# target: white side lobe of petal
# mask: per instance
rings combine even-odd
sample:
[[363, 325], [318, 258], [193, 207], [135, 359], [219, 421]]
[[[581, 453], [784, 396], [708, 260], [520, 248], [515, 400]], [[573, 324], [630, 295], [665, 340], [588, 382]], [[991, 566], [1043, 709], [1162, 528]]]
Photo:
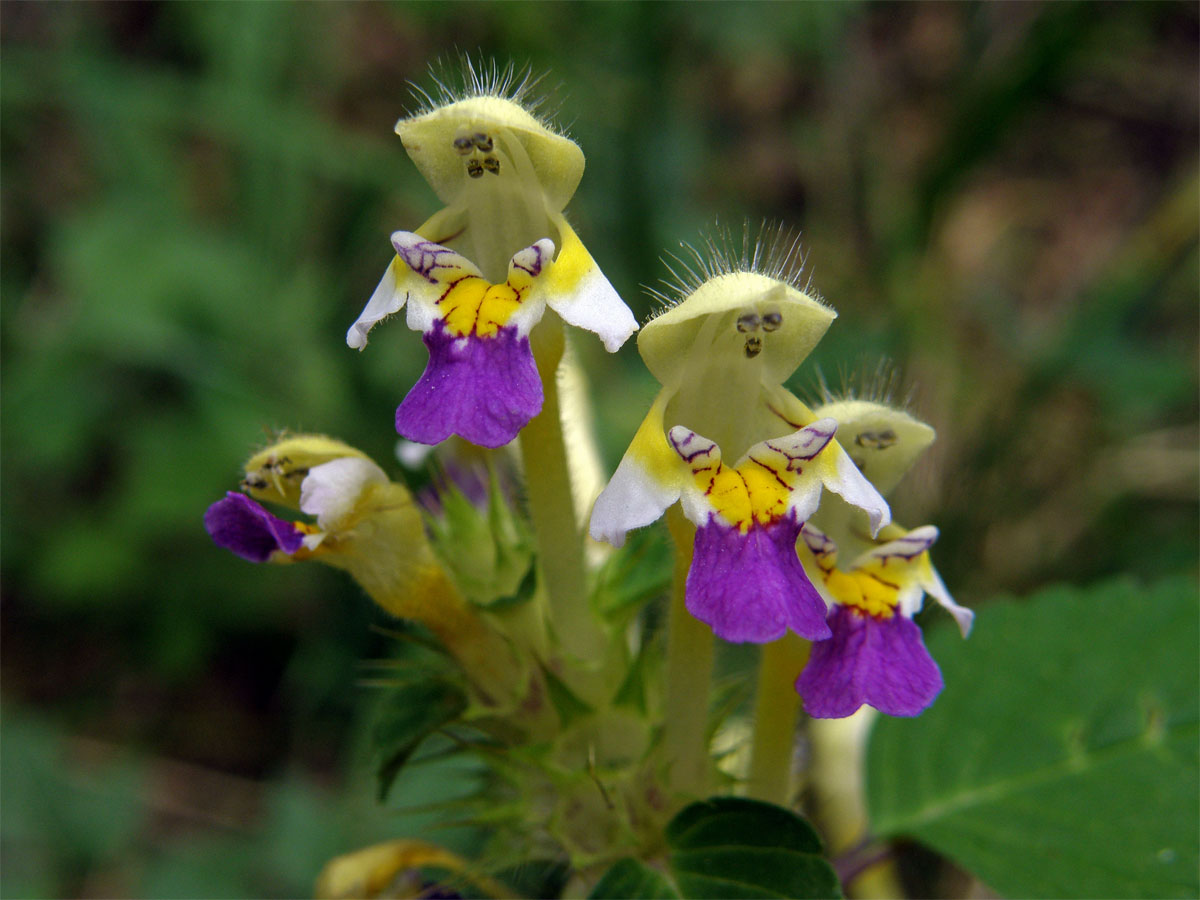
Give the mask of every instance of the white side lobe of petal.
[[353, 512], [364, 489], [372, 483], [384, 483], [388, 481], [386, 474], [373, 461], [355, 457], [343, 457], [311, 468], [301, 485], [300, 507], [303, 512], [316, 517], [319, 527], [326, 532], [336, 531]]
[[527, 336], [540, 321], [545, 311], [545, 292], [543, 287], [548, 280], [555, 249], [554, 241], [544, 238], [516, 252], [510, 260], [507, 277], [507, 284], [515, 290], [524, 290], [525, 294], [520, 305], [507, 320], [506, 325], [516, 326], [521, 336]]
[[798, 522], [804, 522], [813, 514], [819, 505], [822, 483], [811, 463], [831, 442], [838, 426], [835, 420], [827, 418], [813, 422], [790, 435], [761, 442], [751, 447], [739, 463], [739, 467], [747, 460], [751, 460], [776, 472], [777, 477], [787, 483], [789, 491], [787, 509], [794, 514]]
[[858, 568], [873, 560], [884, 561], [894, 559], [901, 562], [914, 560], [929, 549], [937, 540], [939, 532], [935, 526], [927, 525], [909, 531], [900, 537], [866, 551], [854, 561], [852, 568]]
[[824, 601], [827, 608], [832, 608], [837, 602], [830, 592], [825, 580], [827, 573], [836, 568], [838, 555], [837, 547], [833, 540], [806, 521], [801, 527], [800, 538], [797, 547], [800, 561], [813, 586]]
[[478, 268], [469, 260], [457, 252], [411, 232], [396, 231], [390, 237], [397, 254], [396, 268], [398, 285], [405, 290], [410, 300], [407, 313], [407, 323], [411, 330], [426, 332], [433, 327], [433, 321], [441, 316], [436, 303], [450, 284], [468, 278], [482, 278]]
[[632, 453], [627, 453], [607, 486], [596, 499], [590, 519], [589, 533], [594, 539], [607, 542], [618, 548], [624, 545], [626, 531], [650, 524], [660, 518], [668, 507], [679, 499], [679, 485], [663, 484], [654, 479]]
[[361, 351], [366, 346], [368, 333], [375, 324], [400, 310], [404, 305], [408, 295], [398, 286], [396, 271], [400, 262], [394, 257], [360, 315], [347, 332], [346, 340], [348, 346]]
[[559, 214], [552, 218], [559, 229], [562, 247], [550, 272], [550, 280], [547, 286], [546, 303], [567, 323], [597, 334], [609, 352], [616, 352], [637, 329], [636, 320], [564, 218]]
[[685, 517], [699, 528], [706, 525], [715, 511], [708, 497], [708, 487], [722, 466], [722, 456], [720, 448], [716, 443], [682, 426], [676, 425], [667, 432], [667, 443], [690, 470], [692, 477], [684, 479], [681, 491], [681, 507]]
[[842, 497], [846, 502], [865, 511], [869, 519], [872, 537], [883, 527], [891, 522], [890, 508], [882, 496], [864, 476], [839, 444], [835, 444], [826, 452], [832, 452], [834, 456], [830, 466], [825, 469], [825, 487]]
[[829, 537], [806, 521], [801, 528], [801, 537], [806, 547], [813, 557], [828, 568], [836, 567], [838, 550], [835, 543]]
[[929, 563], [927, 572], [923, 572], [922, 585], [929, 594], [953, 616], [964, 639], [968, 637], [972, 627], [975, 615], [973, 611], [956, 603], [953, 599], [937, 571], [933, 568], [932, 563]]

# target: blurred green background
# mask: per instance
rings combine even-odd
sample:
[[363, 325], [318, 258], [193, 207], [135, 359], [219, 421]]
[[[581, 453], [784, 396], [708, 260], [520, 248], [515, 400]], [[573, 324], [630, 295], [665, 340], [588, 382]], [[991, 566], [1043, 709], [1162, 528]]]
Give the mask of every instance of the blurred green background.
[[[1196, 3], [383, 4], [3, 2], [0, 71], [3, 614], [1, 888], [5, 896], [217, 896], [306, 894], [327, 857], [399, 833], [399, 813], [374, 807], [361, 763], [372, 701], [364, 661], [390, 653], [383, 620], [348, 580], [318, 567], [254, 567], [210, 545], [200, 515], [230, 487], [267, 429], [322, 430], [363, 448], [394, 471], [392, 410], [425, 365], [417, 336], [393, 324], [360, 356], [342, 341], [390, 257], [389, 231], [416, 226], [438, 207], [391, 130], [413, 103], [407, 83], [430, 86], [429, 65], [466, 51], [542, 72], [548, 108], [584, 148], [589, 167], [570, 211], [583, 240], [640, 319], [653, 305], [641, 289], [667, 274], [659, 257], [720, 224], [779, 220], [803, 231], [813, 285], [841, 315], [792, 386], [812, 398], [821, 374], [836, 389], [889, 357], [913, 411], [937, 427], [940, 440], [894, 499], [899, 521], [940, 525], [936, 561], [955, 595], [968, 605], [1062, 580], [1083, 584], [1123, 571], [1145, 578], [1197, 572], [1198, 14]], [[631, 343], [613, 358], [583, 339], [607, 466], [614, 466], [655, 390]]]

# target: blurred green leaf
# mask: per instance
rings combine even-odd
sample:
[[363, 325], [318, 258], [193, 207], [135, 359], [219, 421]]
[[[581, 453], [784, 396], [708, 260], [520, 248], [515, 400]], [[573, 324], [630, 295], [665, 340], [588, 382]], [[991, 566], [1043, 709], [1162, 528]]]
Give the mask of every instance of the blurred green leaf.
[[821, 856], [821, 841], [808, 822], [782, 807], [743, 798], [716, 797], [689, 805], [673, 818], [664, 832], [669, 850], [665, 875], [633, 859], [621, 860], [603, 877], [591, 896], [596, 898], [671, 897], [698, 898], [805, 898], [842, 896], [837, 877], [829, 863]]
[[1026, 602], [986, 607], [969, 642], [943, 628], [930, 635], [929, 646], [946, 674], [947, 687], [932, 709], [917, 719], [881, 719], [871, 737], [867, 770], [872, 829], [881, 836], [909, 836], [941, 851], [1008, 897], [1196, 897], [1199, 833], [1197, 736], [1200, 719], [1197, 588], [1193, 578], [1176, 578], [1145, 587], [1124, 579], [1084, 589], [1062, 587], [1045, 590]]
[[597, 575], [597, 581], [593, 599], [594, 606], [609, 619], [619, 621], [638, 610], [647, 603], [663, 594], [671, 580], [673, 547], [664, 529], [660, 527], [649, 527], [630, 532], [625, 546], [612, 552]]
[[468, 705], [466, 694], [458, 683], [429, 669], [417, 668], [406, 674], [404, 680], [388, 689], [381, 706], [373, 733], [372, 743], [377, 757], [378, 798], [385, 799], [397, 775], [419, 744], [432, 733], [458, 718]]
[[0, 835], [15, 847], [26, 847], [31, 852], [49, 851], [59, 869], [96, 863], [128, 851], [144, 821], [141, 797], [145, 792], [146, 774], [143, 768], [123, 755], [111, 759], [101, 746], [92, 749], [104, 757], [89, 764], [76, 759], [81, 748], [69, 746], [68, 738], [49, 723], [8, 707], [0, 721], [0, 741], [4, 748], [0, 760], [0, 791], [3, 795], [3, 817], [0, 821]]
[[661, 659], [660, 649], [652, 642], [642, 643], [635, 657], [631, 660], [623, 682], [613, 697], [613, 705], [619, 707], [624, 706], [632, 708], [644, 716], [647, 712], [647, 691], [648, 671], [653, 665], [653, 660]]
[[551, 670], [543, 666], [542, 671], [546, 684], [549, 697], [562, 723], [564, 728], [576, 719], [591, 714], [595, 709], [583, 700]]
[[1092, 5], [1075, 1], [1043, 6], [1011, 50], [1004, 65], [980, 66], [975, 72], [976, 77], [964, 80], [954, 115], [950, 119], [944, 146], [936, 161], [931, 165], [917, 191], [918, 201], [917, 240], [924, 240], [934, 215], [934, 208], [981, 158], [985, 158], [1010, 131], [1011, 123], [1049, 95], [1060, 81], [1064, 68], [1086, 43], [1086, 39], [1098, 21]]
[[492, 877], [512, 888], [515, 894], [520, 897], [539, 898], [555, 898], [560, 896], [571, 872], [569, 865], [563, 860], [536, 859], [522, 862], [494, 873]]
[[206, 836], [170, 850], [150, 860], [141, 876], [141, 894], [146, 897], [187, 899], [197, 897], [234, 899], [247, 896], [253, 889], [257, 848], [245, 839], [221, 836]]
[[589, 896], [593, 898], [645, 898], [647, 900], [670, 900], [681, 896], [671, 883], [664, 875], [642, 862], [633, 858], [625, 858], [613, 865], [604, 875]]

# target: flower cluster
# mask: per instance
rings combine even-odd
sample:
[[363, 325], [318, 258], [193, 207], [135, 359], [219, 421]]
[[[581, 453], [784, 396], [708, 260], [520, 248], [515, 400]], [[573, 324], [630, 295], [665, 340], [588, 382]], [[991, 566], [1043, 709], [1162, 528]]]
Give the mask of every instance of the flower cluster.
[[[563, 215], [585, 167], [581, 149], [533, 111], [524, 81], [503, 70], [468, 68], [465, 91], [447, 91], [395, 126], [407, 152], [445, 206], [418, 227], [391, 233], [392, 260], [345, 341], [361, 351], [374, 325], [402, 310], [429, 350], [426, 369], [395, 410], [395, 431], [415, 445], [474, 444], [474, 500], [434, 473], [435, 498], [423, 505], [359, 450], [323, 435], [285, 435], [246, 461], [241, 488], [209, 507], [204, 523], [215, 543], [254, 563], [319, 562], [346, 571], [383, 611], [427, 628], [462, 673], [446, 688], [435, 678], [399, 698], [405, 724], [385, 768], [393, 774], [423, 739], [457, 721], [485, 740], [489, 763], [504, 773], [488, 790], [511, 783], [519, 803], [487, 801], [489, 811], [513, 809], [513, 836], [536, 834], [516, 856], [525, 859], [548, 838], [580, 868], [661, 850], [662, 828], [683, 801], [706, 795], [714, 780], [708, 695], [715, 637], [765, 645], [761, 672], [777, 674], [795, 662], [787, 678], [759, 677], [759, 699], [783, 696], [791, 718], [777, 717], [788, 740], [801, 697], [813, 717], [846, 717], [865, 704], [892, 715], [915, 716], [934, 702], [943, 680], [913, 620], [927, 593], [952, 614], [966, 636], [973, 615], [953, 601], [929, 559], [937, 528], [894, 525], [886, 496], [934, 438], [934, 430], [902, 411], [872, 400], [828, 398], [813, 410], [785, 387], [837, 317], [800, 279], [798, 244], [781, 229], [735, 251], [715, 242], [681, 263], [665, 307], [640, 330], [637, 349], [661, 388], [606, 487], [586, 474], [596, 456], [566, 326], [593, 332], [614, 353], [639, 327]], [[630, 615], [651, 598], [642, 586], [619, 583], [637, 562], [625, 536], [667, 515], [677, 555], [665, 655], [646, 618]], [[515, 456], [491, 452], [515, 440], [524, 481], [519, 503], [509, 503], [494, 474]], [[783, 777], [759, 780], [765, 797], [786, 799], [791, 753], [773, 754]], [[345, 858], [354, 875], [371, 866], [367, 856]], [[503, 765], [497, 746], [523, 749]]]
[[[591, 535], [619, 546], [628, 530], [650, 523], [677, 501], [696, 532], [686, 587], [686, 608], [725, 641], [767, 643], [790, 632], [816, 642], [811, 661], [796, 683], [810, 714], [820, 717], [847, 716], [865, 702], [892, 715], [915, 715], [930, 704], [943, 683], [912, 619], [926, 590], [958, 615], [966, 634], [970, 614], [953, 604], [925, 552], [938, 533], [931, 527], [893, 537], [889, 508], [879, 489], [890, 489], [931, 439], [932, 428], [878, 404], [832, 404], [813, 412], [782, 385], [821, 338], [836, 314], [802, 288], [795, 275], [797, 247], [780, 233], [738, 256], [711, 242], [709, 259], [696, 252], [666, 310], [644, 326], [638, 344], [644, 359], [663, 387], [607, 488], [594, 505]], [[809, 521], [819, 509], [823, 488], [837, 495], [830, 504], [873, 547], [846, 572], [837, 568], [837, 544]], [[883, 460], [852, 459], [837, 438], [848, 413], [856, 416], [850, 435], [856, 450], [886, 451]], [[881, 416], [889, 422], [872, 431], [868, 424]]]

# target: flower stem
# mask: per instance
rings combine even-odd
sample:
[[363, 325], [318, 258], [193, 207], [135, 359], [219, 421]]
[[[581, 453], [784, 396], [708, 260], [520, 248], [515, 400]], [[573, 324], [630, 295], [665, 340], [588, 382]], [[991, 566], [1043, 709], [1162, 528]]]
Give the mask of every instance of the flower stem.
[[[808, 733], [811, 753], [810, 780], [808, 786], [811, 802], [810, 815], [825, 839], [830, 855], [835, 858], [860, 851], [871, 844], [866, 801], [864, 772], [867, 736], [877, 715], [874, 709], [864, 707], [851, 716], [841, 719], [812, 719]], [[849, 874], [854, 880], [853, 885], [843, 884], [848, 897], [905, 897], [894, 858], [886, 858], [859, 872]]]
[[667, 512], [667, 523], [676, 547], [671, 603], [669, 612], [666, 672], [666, 710], [664, 748], [668, 765], [668, 785], [676, 791], [699, 797], [707, 795], [710, 766], [708, 735], [709, 688], [713, 669], [714, 639], [711, 629], [688, 613], [685, 603], [686, 580], [692, 559], [695, 529], [674, 506]]
[[792, 762], [799, 707], [799, 697], [794, 688], [794, 681], [806, 663], [811, 644], [789, 632], [782, 638], [763, 646], [761, 651], [755, 705], [751, 767], [747, 787], [747, 796], [789, 807], [792, 797]]
[[520, 434], [519, 442], [526, 480], [529, 511], [539, 550], [538, 560], [549, 603], [549, 615], [556, 636], [568, 653], [581, 660], [600, 662], [605, 646], [604, 636], [589, 607], [584, 562], [583, 537], [574, 506], [566, 447], [563, 436], [557, 376], [565, 345], [562, 323], [556, 316], [548, 315], [531, 333], [531, 344], [542, 383], [544, 400], [541, 412], [528, 423]]

